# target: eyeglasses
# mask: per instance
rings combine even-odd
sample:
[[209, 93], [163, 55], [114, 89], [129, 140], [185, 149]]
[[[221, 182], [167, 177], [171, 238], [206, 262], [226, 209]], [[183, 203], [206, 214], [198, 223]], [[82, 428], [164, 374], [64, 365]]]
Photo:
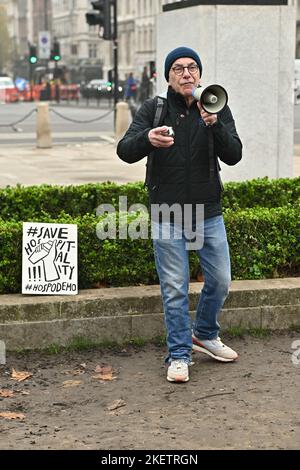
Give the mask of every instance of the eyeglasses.
[[184, 71], [184, 69], [188, 69], [188, 72], [193, 75], [194, 74], [198, 72], [199, 66], [196, 64], [191, 64], [187, 66], [177, 65], [173, 67], [172, 68], [172, 69], [177, 76], [183, 75]]

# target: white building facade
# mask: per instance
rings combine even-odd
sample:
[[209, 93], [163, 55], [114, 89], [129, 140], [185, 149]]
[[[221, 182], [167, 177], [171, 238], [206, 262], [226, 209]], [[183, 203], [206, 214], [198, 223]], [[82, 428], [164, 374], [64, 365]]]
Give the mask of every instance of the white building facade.
[[[37, 43], [39, 31], [44, 30], [47, 26], [52, 38], [56, 37], [60, 43], [62, 60], [61, 64], [74, 71], [71, 75], [72, 80], [79, 79], [80, 70], [89, 69], [94, 77], [107, 78], [109, 70], [113, 69], [113, 43], [99, 38], [97, 27], [89, 27], [86, 22], [85, 14], [92, 9], [90, 0], [0, 0], [0, 5], [5, 5], [7, 12], [9, 33], [12, 43], [22, 60], [28, 52], [28, 42]], [[158, 18], [162, 13], [163, 4], [177, 3], [173, 0], [117, 0], [118, 20], [118, 62], [120, 79], [124, 79], [129, 72], [133, 72], [137, 77], [141, 76], [144, 67], [146, 66], [149, 74], [152, 65], [156, 62], [157, 52], [162, 45], [157, 42], [157, 30]], [[298, 4], [297, 31], [296, 48], [295, 55], [300, 58], [300, 0], [291, 0], [290, 4]], [[174, 24], [172, 36], [176, 43], [176, 31], [180, 24], [178, 20], [178, 24]], [[179, 20], [181, 13], [179, 9], [177, 16]]]
[[[228, 93], [230, 106], [236, 119], [238, 131], [244, 146], [242, 161], [235, 168], [222, 164], [222, 180], [227, 181], [245, 180], [260, 177], [278, 178], [292, 176], [293, 154], [293, 124], [294, 104], [293, 95], [296, 24], [296, 6], [293, 0], [281, 0], [270, 2], [240, 2], [215, 5], [213, 1], [205, 4], [197, 0], [181, 2], [181, 9], [170, 9], [159, 16], [158, 37], [162, 45], [157, 51], [158, 69], [162, 70], [166, 54], [172, 49], [183, 42], [199, 52], [203, 64], [202, 85], [206, 86], [215, 83], [224, 86]], [[164, 76], [158, 74], [158, 90], [164, 89], [165, 84]], [[176, 37], [172, 36], [173, 26], [180, 16], [180, 24]]]
[[[85, 15], [87, 11], [92, 10], [90, 0], [52, 0], [52, 13], [53, 35], [57, 37], [61, 45], [62, 61], [67, 66], [99, 66], [101, 76], [107, 78], [108, 73], [113, 67], [113, 42], [98, 38], [98, 27], [89, 27], [86, 22]], [[143, 69], [146, 65], [150, 73], [150, 62], [155, 62], [156, 56], [156, 40], [157, 16], [162, 10], [163, 0], [123, 0], [117, 1], [118, 31], [118, 56], [119, 76], [122, 80], [130, 72], [134, 72], [137, 76], [141, 75]]]

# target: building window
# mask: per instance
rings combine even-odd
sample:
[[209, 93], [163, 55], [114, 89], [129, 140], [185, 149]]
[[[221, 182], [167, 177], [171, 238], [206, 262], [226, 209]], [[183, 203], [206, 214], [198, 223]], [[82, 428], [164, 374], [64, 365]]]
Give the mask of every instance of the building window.
[[98, 25], [88, 25], [89, 34], [90, 33], [94, 33], [98, 31], [99, 27]]
[[150, 33], [150, 49], [152, 52], [155, 48], [154, 43], [154, 32], [152, 27], [151, 26]]
[[71, 47], [71, 55], [76, 56], [78, 55], [78, 45], [76, 44], [72, 44]]
[[92, 44], [90, 43], [88, 48], [89, 52], [89, 58], [97, 58], [97, 44]]

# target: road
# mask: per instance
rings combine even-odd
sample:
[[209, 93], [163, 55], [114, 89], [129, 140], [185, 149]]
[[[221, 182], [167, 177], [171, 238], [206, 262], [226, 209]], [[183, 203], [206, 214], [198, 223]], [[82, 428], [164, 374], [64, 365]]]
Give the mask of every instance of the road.
[[[51, 125], [54, 143], [93, 141], [99, 141], [98, 133], [105, 132], [113, 132], [113, 126], [114, 114], [107, 101], [99, 101], [99, 108], [96, 101], [92, 102], [87, 107], [85, 99], [78, 104], [74, 103], [62, 103], [58, 105], [55, 102], [50, 105], [52, 110], [50, 114]], [[20, 132], [16, 132], [10, 127], [3, 127], [4, 124], [12, 123], [17, 121], [25, 116], [31, 111], [36, 108], [36, 103], [20, 103], [16, 104], [0, 104], [0, 137], [2, 145], [11, 143], [22, 144], [26, 143], [31, 144], [36, 141], [36, 113], [33, 113], [28, 119], [16, 125]], [[300, 104], [294, 106], [294, 144], [300, 144]], [[77, 123], [68, 121], [64, 118], [82, 121], [86, 121], [100, 117], [102, 118], [92, 123]], [[58, 116], [56, 112], [62, 114], [65, 118]]]
[[[99, 141], [99, 134], [102, 132], [113, 132], [113, 126], [114, 114], [112, 108], [108, 107], [108, 102], [100, 102], [98, 107], [96, 102], [92, 103], [87, 108], [85, 100], [77, 106], [74, 102], [70, 105], [62, 103], [58, 105], [55, 103], [51, 104], [50, 117], [53, 141], [57, 143], [91, 141]], [[36, 114], [34, 111], [25, 121], [16, 124], [17, 133], [10, 127], [6, 127], [3, 125], [14, 123], [22, 119], [37, 107], [36, 103], [19, 103], [15, 104], [0, 104], [0, 138], [2, 144], [12, 144], [10, 143], [22, 144], [26, 143], [31, 144], [36, 141]], [[98, 118], [102, 118], [94, 122], [87, 123], [83, 122]], [[80, 121], [79, 123], [73, 122], [73, 120]], [[56, 114], [60, 113], [63, 117]]]

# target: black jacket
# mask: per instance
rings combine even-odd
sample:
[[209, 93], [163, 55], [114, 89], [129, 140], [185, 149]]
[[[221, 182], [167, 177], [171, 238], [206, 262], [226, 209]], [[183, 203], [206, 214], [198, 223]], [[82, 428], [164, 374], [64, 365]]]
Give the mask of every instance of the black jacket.
[[[180, 203], [205, 204], [207, 210], [211, 208], [209, 216], [215, 215], [220, 212], [220, 200], [221, 190], [217, 168], [217, 157], [228, 165], [234, 165], [242, 158], [242, 145], [236, 130], [232, 115], [228, 106], [219, 114], [217, 124], [208, 129], [203, 122], [195, 101], [188, 109], [183, 97], [169, 88], [167, 96], [167, 112], [163, 124], [173, 127], [175, 134], [174, 145], [168, 148], [156, 148], [152, 146], [148, 138], [148, 133], [153, 127], [153, 121], [155, 113], [155, 100], [151, 99], [146, 101], [139, 110], [126, 133], [119, 143], [117, 149], [118, 156], [127, 163], [135, 163], [154, 151], [153, 166], [149, 190], [150, 196], [150, 203]], [[213, 171], [210, 176], [208, 133], [213, 134]]]

